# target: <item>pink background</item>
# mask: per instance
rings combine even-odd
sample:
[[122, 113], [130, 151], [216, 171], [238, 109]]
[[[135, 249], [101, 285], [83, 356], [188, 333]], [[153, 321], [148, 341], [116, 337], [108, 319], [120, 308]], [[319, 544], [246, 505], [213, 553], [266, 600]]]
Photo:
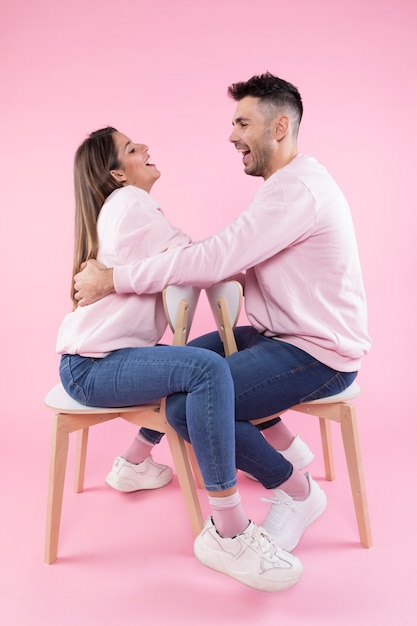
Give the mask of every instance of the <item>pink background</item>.
[[[192, 624], [274, 624], [283, 615], [286, 624], [415, 624], [416, 611], [409, 598], [416, 551], [410, 474], [415, 475], [415, 410], [410, 400], [414, 388], [416, 235], [415, 164], [417, 92], [416, 7], [414, 0], [294, 0], [290, 4], [265, 0], [159, 1], [126, 0], [122, 3], [89, 0], [16, 2], [2, 10], [0, 30], [1, 69], [2, 209], [1, 214], [2, 320], [2, 440], [0, 453], [2, 494], [0, 617], [5, 624], [137, 624], [144, 617], [158, 626], [181, 621]], [[267, 69], [299, 86], [305, 105], [299, 148], [324, 163], [346, 193], [354, 216], [369, 304], [370, 330], [374, 344], [359, 377], [363, 393], [357, 403], [375, 543], [371, 552], [357, 548], [355, 523], [342, 452], [337, 482], [324, 485], [329, 495], [328, 527], [318, 522], [298, 553], [307, 570], [303, 582], [286, 594], [272, 597], [247, 590], [202, 568], [192, 557], [192, 542], [176, 483], [160, 494], [145, 494], [146, 506], [109, 491], [101, 484], [110, 464], [133, 434], [124, 424], [101, 429], [92, 441], [86, 497], [69, 493], [62, 526], [61, 561], [49, 568], [42, 563], [50, 420], [42, 402], [46, 392], [57, 380], [58, 358], [54, 352], [57, 327], [70, 306], [69, 291], [73, 236], [72, 160], [76, 148], [89, 131], [110, 124], [147, 145], [163, 176], [152, 191], [170, 219], [197, 239], [217, 231], [244, 208], [262, 181], [244, 176], [239, 157], [228, 142], [234, 105], [226, 95], [227, 85]], [[155, 536], [157, 515], [162, 538], [172, 523], [169, 496], [179, 518], [170, 531], [178, 551]], [[243, 480], [241, 490], [250, 507], [259, 507], [260, 488]], [[317, 426], [294, 418], [294, 426], [318, 447]], [[203, 300], [193, 331], [194, 335], [213, 326]], [[319, 448], [312, 474], [324, 477]], [[150, 552], [139, 558], [138, 530]], [[158, 460], [170, 460], [162, 443]], [[157, 599], [162, 592], [168, 594], [165, 604]]]

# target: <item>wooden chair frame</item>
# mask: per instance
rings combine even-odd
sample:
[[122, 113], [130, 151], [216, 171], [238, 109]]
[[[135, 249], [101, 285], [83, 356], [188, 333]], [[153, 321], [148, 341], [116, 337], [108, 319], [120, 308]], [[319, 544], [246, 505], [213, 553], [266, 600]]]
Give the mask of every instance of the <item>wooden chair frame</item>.
[[[194, 536], [199, 534], [203, 526], [203, 520], [193, 475], [188, 458], [186, 443], [167, 422], [165, 411], [165, 398], [159, 403], [134, 407], [118, 408], [87, 407], [73, 400], [66, 393], [61, 384], [57, 384], [46, 396], [44, 404], [55, 412], [52, 423], [45, 549], [45, 560], [49, 565], [57, 559], [59, 535], [70, 433], [77, 432], [75, 481], [74, 488], [77, 493], [83, 491], [89, 428], [116, 418], [121, 418], [137, 426], [142, 426], [165, 433], [171, 453]], [[176, 287], [170, 286], [163, 292], [164, 304], [168, 321], [173, 332], [173, 345], [184, 345], [187, 340], [200, 290], [190, 287]]]
[[[336, 422], [340, 424], [345, 455], [361, 544], [367, 548], [372, 547], [372, 538], [362, 459], [360, 447], [356, 413], [354, 405], [349, 402], [360, 394], [360, 387], [355, 381], [350, 387], [340, 394], [291, 407], [279, 415], [291, 410], [318, 417], [320, 427], [326, 479], [330, 481], [335, 479], [334, 461], [331, 434], [331, 422]], [[226, 357], [235, 352], [237, 348], [233, 331], [238, 320], [243, 296], [242, 286], [236, 281], [227, 281], [206, 289], [207, 296], [223, 343]], [[271, 420], [275, 415], [251, 421], [256, 424]]]

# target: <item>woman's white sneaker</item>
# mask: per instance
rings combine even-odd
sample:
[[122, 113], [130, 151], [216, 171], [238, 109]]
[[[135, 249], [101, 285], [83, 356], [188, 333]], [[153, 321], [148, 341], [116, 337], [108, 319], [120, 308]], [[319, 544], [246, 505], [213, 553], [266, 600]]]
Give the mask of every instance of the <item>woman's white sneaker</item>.
[[160, 488], [171, 482], [173, 473], [170, 467], [156, 463], [150, 455], [142, 462], [138, 464], [131, 463], [122, 457], [118, 456], [114, 461], [112, 469], [105, 479], [106, 484], [119, 491], [126, 492], [131, 492], [139, 490], [154, 489]]
[[244, 532], [232, 538], [224, 538], [219, 535], [210, 517], [205, 523], [203, 530], [196, 539], [194, 545], [194, 552], [197, 559], [203, 564], [212, 569], [222, 573], [252, 588], [263, 591], [272, 592], [286, 590], [297, 583], [303, 572], [303, 567], [298, 558], [276, 546], [268, 533], [251, 522]]
[[307, 445], [297, 434], [288, 448], [284, 450], [276, 450], [279, 452], [293, 465], [294, 469], [299, 471], [303, 469], [308, 465], [314, 460], [315, 456]]
[[305, 500], [299, 501], [294, 499], [283, 491], [278, 489], [274, 489], [274, 498], [262, 498], [262, 500], [271, 503], [270, 509], [261, 527], [267, 531], [276, 543], [286, 550], [290, 552], [298, 545], [302, 535], [308, 526], [319, 517], [326, 508], [327, 500], [325, 493], [311, 477], [307, 471], [306, 476], [309, 483], [310, 491], [308, 496]]

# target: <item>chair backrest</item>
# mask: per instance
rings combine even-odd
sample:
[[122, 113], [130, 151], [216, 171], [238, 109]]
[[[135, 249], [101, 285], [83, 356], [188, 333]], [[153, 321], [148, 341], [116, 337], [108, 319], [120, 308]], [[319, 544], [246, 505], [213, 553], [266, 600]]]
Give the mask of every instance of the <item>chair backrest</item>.
[[227, 356], [237, 351], [236, 343], [233, 331], [239, 318], [243, 297], [243, 289], [241, 284], [237, 281], [227, 281], [218, 283], [206, 289], [207, 297], [221, 338], [224, 346], [225, 354]]
[[182, 286], [168, 285], [163, 292], [163, 300], [166, 317], [170, 327], [174, 334], [173, 341], [173, 345], [183, 345], [187, 342], [190, 330], [201, 291], [199, 288], [191, 286]]

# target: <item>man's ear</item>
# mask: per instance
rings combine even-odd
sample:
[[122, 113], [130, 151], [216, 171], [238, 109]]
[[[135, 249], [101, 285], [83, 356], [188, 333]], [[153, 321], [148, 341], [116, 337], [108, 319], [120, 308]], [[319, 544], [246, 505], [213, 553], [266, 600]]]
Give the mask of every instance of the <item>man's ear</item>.
[[285, 137], [289, 130], [290, 125], [290, 121], [289, 117], [285, 115], [282, 115], [274, 119], [274, 128], [275, 138], [279, 141]]
[[117, 170], [113, 169], [115, 170], [110, 170], [110, 173], [113, 178], [120, 184], [122, 184], [126, 182], [126, 178], [125, 174], [122, 170], [118, 169]]

